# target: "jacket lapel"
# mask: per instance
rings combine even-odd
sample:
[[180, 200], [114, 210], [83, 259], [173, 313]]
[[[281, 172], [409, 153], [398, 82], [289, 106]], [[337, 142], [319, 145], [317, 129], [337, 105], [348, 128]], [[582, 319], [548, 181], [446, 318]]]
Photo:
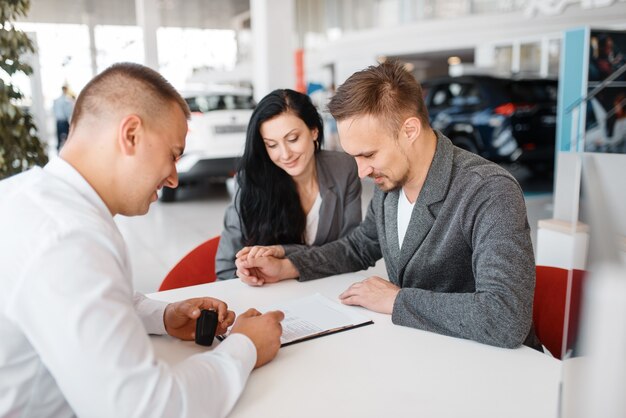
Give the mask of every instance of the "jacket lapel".
[[[402, 247], [399, 252], [398, 275], [401, 284], [405, 268], [409, 261], [413, 258], [431, 229], [436, 219], [431, 210], [432, 205], [445, 199], [452, 175], [453, 147], [451, 141], [436, 131], [437, 137], [437, 145], [435, 155], [422, 189], [416, 201], [406, 233]], [[394, 231], [396, 245], [398, 245], [397, 228], [397, 198], [396, 199], [396, 210], [394, 217], [396, 224]]]
[[334, 190], [334, 183], [328, 178], [329, 172], [328, 168], [321, 167], [321, 158], [316, 158], [316, 165], [319, 191], [322, 199], [319, 216], [318, 227], [313, 245], [320, 245], [323, 243], [328, 242], [329, 235], [335, 215], [338, 198], [336, 193]]
[[[399, 281], [398, 272], [399, 268], [400, 252], [398, 233], [397, 218], [398, 204], [399, 190], [395, 190], [388, 193], [385, 198], [383, 206], [384, 208], [384, 217], [385, 233], [386, 247], [389, 251], [389, 256], [391, 259], [391, 264], [386, 260], [387, 269], [392, 271]], [[393, 282], [392, 278], [389, 279]]]

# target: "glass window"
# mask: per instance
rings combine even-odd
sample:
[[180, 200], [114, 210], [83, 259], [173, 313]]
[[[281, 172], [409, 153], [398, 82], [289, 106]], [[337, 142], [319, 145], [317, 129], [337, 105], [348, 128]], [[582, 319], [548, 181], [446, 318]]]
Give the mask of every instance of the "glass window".
[[231, 110], [238, 109], [254, 109], [254, 102], [252, 96], [244, 95], [225, 95], [224, 98], [226, 104], [226, 108]]
[[467, 83], [452, 83], [450, 86], [450, 93], [452, 97], [449, 104], [456, 106], [471, 106], [480, 103], [480, 97], [477, 86], [475, 84]]
[[395, 26], [399, 23], [400, 15], [400, 5], [398, 0], [377, 0], [375, 6], [375, 14], [374, 18], [377, 22], [377, 27], [390, 27]]
[[469, 4], [470, 5], [469, 1], [465, 0], [431, 0], [429, 5], [432, 11], [432, 17], [439, 18], [444, 18], [459, 17], [467, 15], [470, 10]]
[[464, 87], [463, 95], [465, 98], [465, 105], [476, 105], [480, 103], [481, 99], [478, 87], [474, 84], [466, 84]]
[[98, 71], [101, 71], [113, 64], [117, 62], [131, 62], [144, 63], [143, 34], [141, 28], [137, 26], [120, 26], [98, 25], [94, 27], [95, 44], [98, 48], [97, 55], [97, 63]]
[[555, 81], [543, 80], [521, 80], [512, 82], [506, 87], [512, 100], [515, 102], [524, 103], [529, 103], [556, 102], [557, 96], [557, 84]]
[[438, 86], [433, 88], [433, 92], [431, 102], [428, 106], [437, 107], [462, 106], [475, 105], [481, 102], [480, 95], [477, 86], [472, 83], [465, 83], [454, 82]]
[[551, 39], [548, 44], [548, 75], [557, 77], [559, 73], [559, 69], [561, 46], [561, 39]]
[[447, 104], [449, 95], [447, 86], [441, 86], [437, 87], [433, 94], [432, 102], [431, 105], [434, 106], [443, 106]]
[[215, 70], [226, 71], [234, 69], [237, 58], [237, 42], [234, 30], [223, 30], [167, 27], [159, 27], [157, 31], [157, 44], [159, 60], [159, 72], [175, 86], [185, 86], [188, 82], [190, 77], [195, 74], [196, 80], [203, 84], [203, 72]]
[[495, 64], [495, 68], [497, 72], [510, 73], [512, 68], [512, 48], [511, 44], [506, 46], [500, 46], [495, 48], [495, 58], [494, 60]]
[[191, 112], [200, 112], [204, 113], [216, 110], [227, 110], [250, 109], [254, 109], [254, 102], [251, 95], [239, 94], [214, 94], [212, 95], [202, 95], [191, 97], [185, 99], [189, 107]]
[[536, 42], [534, 43], [528, 43], [520, 45], [520, 71], [522, 72], [539, 73], [541, 64], [541, 47], [540, 43]]
[[458, 83], [451, 83], [449, 87], [450, 92], [452, 95], [453, 96], [457, 96], [461, 93], [462, 89], [462, 85]]
[[508, 12], [512, 12], [518, 10], [523, 10], [524, 7], [526, 7], [526, 0], [468, 0], [471, 1], [471, 9], [473, 14], [481, 14], [498, 12], [503, 13]]

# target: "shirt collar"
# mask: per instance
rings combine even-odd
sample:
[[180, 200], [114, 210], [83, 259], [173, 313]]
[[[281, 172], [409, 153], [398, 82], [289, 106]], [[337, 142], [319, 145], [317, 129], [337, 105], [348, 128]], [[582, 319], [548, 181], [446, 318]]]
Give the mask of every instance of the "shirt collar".
[[112, 219], [111, 213], [102, 199], [82, 175], [70, 164], [61, 158], [57, 157], [50, 160], [44, 167], [44, 171], [63, 181], [78, 191], [78, 193], [82, 196], [102, 213], [108, 215], [107, 217]]

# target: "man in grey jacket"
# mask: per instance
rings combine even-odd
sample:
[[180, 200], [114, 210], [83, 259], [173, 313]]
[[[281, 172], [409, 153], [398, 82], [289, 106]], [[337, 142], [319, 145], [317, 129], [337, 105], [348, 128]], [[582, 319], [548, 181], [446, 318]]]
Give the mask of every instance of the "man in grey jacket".
[[348, 236], [323, 246], [289, 255], [285, 258], [249, 256], [246, 249], [241, 251], [237, 259], [238, 275], [247, 284], [258, 285], [293, 278], [303, 281], [367, 268], [384, 256], [389, 280], [373, 276], [351, 286], [339, 296], [343, 303], [362, 306], [377, 312], [391, 314], [393, 323], [503, 347], [516, 347], [523, 343], [536, 347], [538, 343], [531, 326], [535, 276], [534, 259], [523, 194], [516, 180], [502, 168], [475, 155], [455, 147], [448, 138], [430, 128], [420, 85], [399, 63], [385, 63], [353, 74], [338, 90], [328, 107], [337, 120], [340, 140], [344, 150], [356, 159], [360, 177], [371, 176], [378, 187], [370, 204], [365, 220]]

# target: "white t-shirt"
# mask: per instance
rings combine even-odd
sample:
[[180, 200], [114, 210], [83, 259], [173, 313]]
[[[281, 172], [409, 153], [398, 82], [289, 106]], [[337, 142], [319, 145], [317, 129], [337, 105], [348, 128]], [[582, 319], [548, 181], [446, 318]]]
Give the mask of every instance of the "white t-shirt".
[[408, 200], [403, 189], [402, 188], [399, 192], [398, 204], [397, 223], [398, 230], [399, 248], [402, 248], [404, 238], [406, 234], [411, 217], [415, 202], [411, 203]]
[[233, 335], [214, 349], [191, 357], [173, 366], [166, 365], [156, 357], [148, 333], [164, 334], [163, 315], [166, 304], [148, 299], [133, 292], [130, 260], [122, 237], [106, 205], [80, 174], [62, 159], [55, 159], [43, 169], [36, 168], [0, 182], [0, 264], [3, 269], [0, 280], [0, 416], [63, 417], [76, 415], [94, 417], [157, 416], [171, 417], [226, 416], [239, 396], [256, 361], [255, 347], [248, 337], [239, 334]]
[[322, 201], [320, 193], [318, 193], [315, 201], [311, 209], [307, 215], [306, 226], [305, 240], [306, 244], [310, 246], [314, 243], [316, 236], [318, 228], [319, 222], [319, 213]]

